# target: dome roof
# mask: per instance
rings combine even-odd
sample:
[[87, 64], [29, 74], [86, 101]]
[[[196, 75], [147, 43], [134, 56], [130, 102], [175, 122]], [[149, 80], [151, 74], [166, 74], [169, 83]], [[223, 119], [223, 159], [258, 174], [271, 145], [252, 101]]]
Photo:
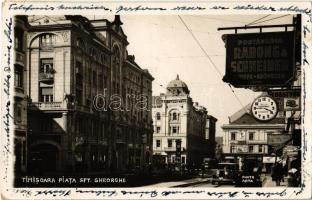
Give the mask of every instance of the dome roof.
[[169, 82], [169, 85], [168, 83], [167, 88], [182, 87], [186, 87], [187, 89], [187, 87], [186, 83], [182, 81], [179, 79], [179, 75], [177, 75], [176, 79]]
[[189, 93], [189, 90], [187, 84], [179, 79], [179, 75], [177, 75], [176, 79], [169, 82], [168, 86], [167, 84], [167, 89], [168, 91], [172, 91], [176, 89], [179, 89], [187, 94]]

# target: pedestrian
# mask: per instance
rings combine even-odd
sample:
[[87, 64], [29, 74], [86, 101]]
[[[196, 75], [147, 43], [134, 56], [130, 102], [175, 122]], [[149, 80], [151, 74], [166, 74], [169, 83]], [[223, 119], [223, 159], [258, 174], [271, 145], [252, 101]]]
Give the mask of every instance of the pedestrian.
[[278, 168], [280, 168], [278, 163], [275, 163], [273, 166], [272, 172], [271, 177], [272, 175], [272, 181], [275, 181], [276, 182], [276, 186], [280, 186], [281, 176], [282, 173], [280, 169]]

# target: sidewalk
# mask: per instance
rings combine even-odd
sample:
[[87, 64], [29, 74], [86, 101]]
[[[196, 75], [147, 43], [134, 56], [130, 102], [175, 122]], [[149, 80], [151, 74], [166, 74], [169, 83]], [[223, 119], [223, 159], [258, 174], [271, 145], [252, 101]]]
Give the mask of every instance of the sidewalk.
[[196, 184], [208, 182], [210, 181], [210, 178], [195, 178], [191, 179], [188, 179], [180, 181], [167, 182], [163, 182], [155, 184], [144, 186], [147, 187], [185, 187], [190, 186]]

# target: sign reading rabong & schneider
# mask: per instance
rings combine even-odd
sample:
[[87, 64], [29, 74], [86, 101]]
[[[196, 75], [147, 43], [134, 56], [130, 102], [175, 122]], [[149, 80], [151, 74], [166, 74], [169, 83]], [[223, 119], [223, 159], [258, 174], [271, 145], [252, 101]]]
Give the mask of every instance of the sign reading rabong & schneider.
[[295, 64], [294, 59], [294, 31], [284, 32], [249, 33], [245, 34], [230, 34], [224, 35], [226, 40], [226, 74], [223, 78], [223, 81], [227, 82], [236, 87], [269, 86], [279, 86], [284, 85], [292, 79], [294, 75]]

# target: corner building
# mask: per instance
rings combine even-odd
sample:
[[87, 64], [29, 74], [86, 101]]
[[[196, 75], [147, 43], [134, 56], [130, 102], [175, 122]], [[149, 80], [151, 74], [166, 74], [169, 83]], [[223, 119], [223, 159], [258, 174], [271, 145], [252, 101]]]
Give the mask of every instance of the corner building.
[[213, 116], [208, 116], [206, 108], [198, 105], [198, 103], [194, 102], [190, 96], [190, 92], [187, 85], [177, 77], [176, 79], [171, 81], [167, 86], [167, 90], [166, 94], [161, 94], [153, 97], [153, 109], [152, 111], [154, 126], [153, 144], [154, 162], [156, 166], [170, 165], [177, 162], [176, 157], [176, 143], [178, 139], [181, 143], [181, 163], [189, 167], [200, 167], [204, 157], [214, 157], [215, 140], [215, 124], [217, 120]]
[[[142, 167], [150, 162], [152, 151], [152, 131], [151, 106], [152, 84], [153, 78], [148, 71], [140, 68], [133, 56], [128, 55], [127, 50], [128, 40], [122, 29], [122, 23], [118, 15], [112, 22], [105, 19], [97, 20], [90, 20], [82, 16], [29, 16], [30, 29], [27, 37], [28, 55], [28, 73], [27, 92], [30, 98], [28, 109], [28, 117], [29, 135], [28, 148], [30, 172], [36, 170], [47, 173], [51, 173], [69, 171], [77, 173], [102, 172], [118, 172], [125, 171], [127, 167], [134, 166]], [[146, 109], [140, 110], [133, 108], [136, 103], [132, 98], [130, 109], [125, 109], [126, 102], [129, 102], [127, 92], [145, 97], [147, 101]]]

